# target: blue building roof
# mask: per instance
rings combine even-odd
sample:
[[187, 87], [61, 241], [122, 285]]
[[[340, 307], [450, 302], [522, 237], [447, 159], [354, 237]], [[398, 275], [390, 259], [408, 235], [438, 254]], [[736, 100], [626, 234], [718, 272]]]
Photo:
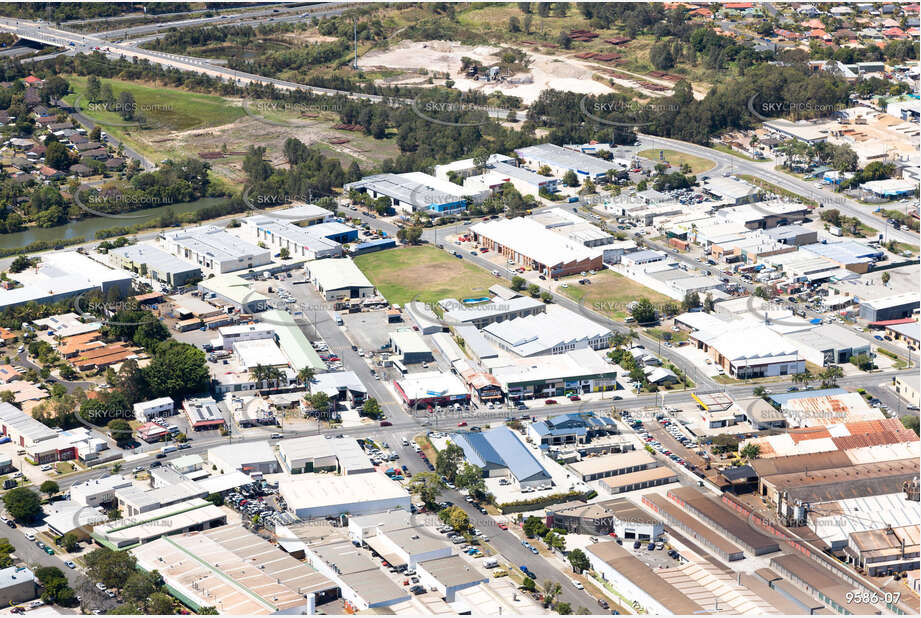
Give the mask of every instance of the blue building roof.
[[848, 393], [843, 388], [829, 388], [827, 389], [794, 392], [778, 394], [774, 394], [770, 396], [771, 400], [782, 406], [788, 402], [796, 399], [838, 395]]
[[452, 436], [453, 441], [464, 450], [465, 458], [472, 464], [485, 469], [492, 467], [505, 467], [505, 463], [502, 458], [496, 451], [487, 439], [485, 433], [459, 433]]
[[467, 460], [481, 468], [494, 467], [507, 467], [511, 473], [519, 482], [541, 478], [550, 479], [550, 476], [534, 456], [514, 434], [506, 427], [500, 427], [483, 433], [460, 433], [452, 435], [452, 440], [463, 449]]
[[357, 251], [361, 250], [365, 250], [373, 248], [383, 248], [396, 246], [396, 240], [389, 238], [380, 238], [382, 239], [373, 240], [356, 244], [353, 249]]

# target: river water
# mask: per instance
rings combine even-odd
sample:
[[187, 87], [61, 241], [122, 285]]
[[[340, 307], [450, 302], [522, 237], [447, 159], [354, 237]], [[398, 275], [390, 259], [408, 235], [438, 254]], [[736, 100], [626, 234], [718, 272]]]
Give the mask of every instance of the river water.
[[33, 242], [42, 240], [49, 241], [82, 237], [89, 241], [94, 241], [96, 232], [105, 229], [122, 226], [128, 227], [138, 224], [152, 221], [160, 217], [169, 208], [177, 216], [184, 213], [195, 212], [206, 207], [227, 203], [228, 197], [211, 197], [189, 202], [160, 206], [124, 214], [130, 214], [132, 218], [91, 216], [77, 221], [72, 221], [65, 225], [48, 228], [31, 227], [23, 231], [9, 234], [0, 234], [0, 249], [18, 248], [26, 246]]

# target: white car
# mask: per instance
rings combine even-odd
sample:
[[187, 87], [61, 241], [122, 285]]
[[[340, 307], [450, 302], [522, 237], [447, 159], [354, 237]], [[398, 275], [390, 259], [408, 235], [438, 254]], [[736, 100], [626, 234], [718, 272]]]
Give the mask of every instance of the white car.
[[579, 581], [575, 580], [570, 580], [572, 585], [577, 589], [579, 590], [583, 590], [585, 588], [584, 587]]

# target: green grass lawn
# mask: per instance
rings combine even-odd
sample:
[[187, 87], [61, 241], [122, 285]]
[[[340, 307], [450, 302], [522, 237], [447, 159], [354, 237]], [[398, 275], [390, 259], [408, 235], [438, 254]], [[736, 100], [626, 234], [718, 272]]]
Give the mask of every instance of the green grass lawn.
[[667, 162], [671, 164], [675, 172], [684, 164], [689, 164], [692, 174], [698, 174], [714, 168], [716, 164], [712, 160], [694, 155], [683, 153], [668, 149], [647, 149], [637, 153], [637, 156], [642, 157], [655, 162], [660, 162], [659, 154], [662, 152]]
[[749, 161], [754, 162], [760, 162], [764, 161], [749, 156], [739, 152], [729, 147], [722, 144], [712, 145], [710, 147], [715, 150]]
[[[150, 121], [150, 124], [174, 131], [180, 131], [228, 124], [246, 114], [240, 105], [215, 95], [200, 94], [173, 88], [147, 86], [128, 81], [109, 79], [103, 79], [101, 83], [110, 85], [116, 98], [123, 92], [130, 92], [133, 96], [141, 114]], [[65, 98], [73, 104], [78, 95], [83, 95], [79, 104], [85, 114], [102, 125], [115, 127], [124, 122], [116, 112], [89, 108], [90, 103], [85, 97], [87, 78], [70, 75], [66, 77], [74, 93]]]
[[430, 246], [414, 246], [373, 253], [355, 257], [355, 263], [390, 303], [402, 305], [414, 300], [433, 303], [445, 298], [454, 298], [458, 299], [487, 296], [488, 287], [500, 281], [486, 271], [457, 258], [446, 252]]
[[624, 276], [609, 270], [604, 270], [592, 277], [592, 285], [579, 285], [576, 281], [577, 277], [565, 288], [557, 287], [555, 291], [560, 292], [578, 302], [588, 309], [596, 311], [614, 319], [622, 320], [628, 316], [627, 306], [630, 302], [644, 297], [655, 303], [661, 303], [672, 302], [670, 298], [631, 280]]

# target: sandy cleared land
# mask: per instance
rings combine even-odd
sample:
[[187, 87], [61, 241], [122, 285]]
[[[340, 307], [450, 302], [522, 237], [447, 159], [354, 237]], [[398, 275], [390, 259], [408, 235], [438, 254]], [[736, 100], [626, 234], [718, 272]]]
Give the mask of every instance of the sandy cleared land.
[[507, 95], [520, 97], [524, 103], [529, 104], [536, 100], [544, 89], [554, 89], [589, 94], [602, 94], [612, 92], [607, 86], [592, 79], [593, 70], [568, 59], [530, 53], [533, 62], [529, 70], [531, 83], [487, 82], [468, 79], [459, 74], [462, 56], [469, 57], [488, 66], [498, 62], [496, 54], [500, 52], [499, 48], [490, 46], [470, 46], [448, 41], [436, 41], [420, 42], [403, 41], [388, 50], [370, 52], [359, 59], [359, 66], [367, 69], [381, 67], [408, 70], [425, 69], [430, 72], [448, 72], [455, 83], [455, 88], [464, 91], [474, 90], [489, 94], [498, 91]]

